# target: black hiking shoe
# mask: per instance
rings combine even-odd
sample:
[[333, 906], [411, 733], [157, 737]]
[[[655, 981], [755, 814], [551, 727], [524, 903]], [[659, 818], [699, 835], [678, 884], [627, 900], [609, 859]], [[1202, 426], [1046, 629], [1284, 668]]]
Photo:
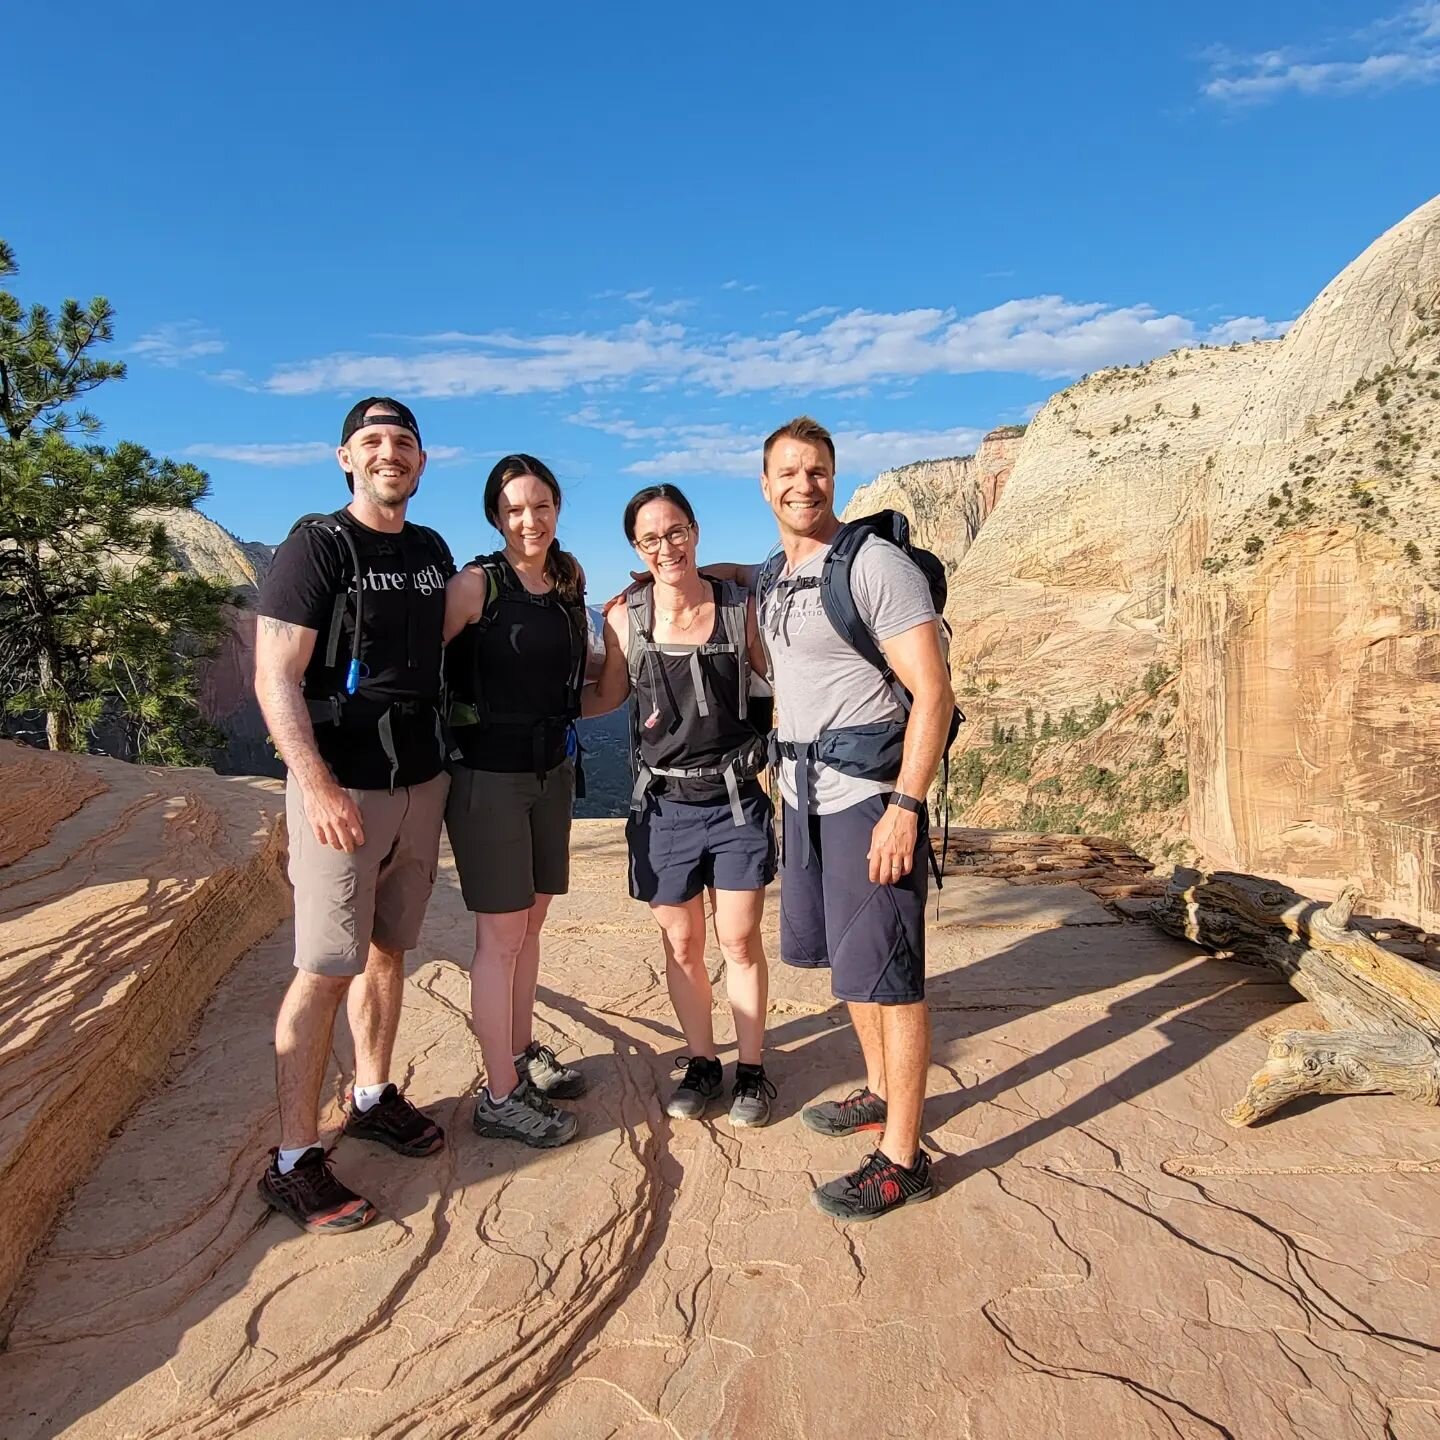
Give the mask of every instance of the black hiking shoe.
[[554, 1106], [522, 1075], [514, 1090], [500, 1101], [493, 1100], [487, 1088], [482, 1090], [476, 1102], [471, 1127], [481, 1136], [516, 1140], [534, 1148], [555, 1148], [573, 1139], [579, 1128], [579, 1118], [571, 1112]]
[[812, 1191], [812, 1203], [825, 1214], [842, 1221], [868, 1221], [912, 1203], [918, 1203], [930, 1199], [933, 1194], [930, 1157], [920, 1150], [912, 1167], [906, 1168], [889, 1159], [883, 1152], [876, 1150], [855, 1170]]
[[859, 1131], [883, 1131], [887, 1118], [887, 1102], [867, 1088], [863, 1087], [852, 1092], [842, 1100], [822, 1102], [802, 1109], [801, 1119], [807, 1127], [821, 1134], [834, 1137], [848, 1136]]
[[739, 1128], [758, 1128], [768, 1123], [771, 1113], [770, 1101], [777, 1096], [776, 1088], [769, 1080], [762, 1065], [753, 1066], [737, 1064], [729, 1118], [732, 1126]]
[[584, 1094], [588, 1088], [587, 1080], [577, 1069], [560, 1063], [553, 1049], [533, 1041], [515, 1063], [521, 1078], [528, 1078], [531, 1085], [544, 1096], [553, 1099], [572, 1099]]
[[381, 1144], [403, 1155], [415, 1157], [429, 1156], [443, 1149], [445, 1141], [442, 1129], [408, 1101], [394, 1084], [388, 1084], [376, 1104], [366, 1111], [357, 1111], [352, 1101], [347, 1110], [343, 1134]]
[[378, 1212], [370, 1202], [352, 1191], [334, 1176], [326, 1153], [319, 1145], [308, 1148], [290, 1171], [282, 1176], [278, 1171], [278, 1151], [271, 1150], [272, 1159], [258, 1183], [259, 1194], [266, 1204], [291, 1218], [303, 1229], [312, 1233], [326, 1235], [344, 1233], [361, 1228], [377, 1218]]
[[667, 1115], [676, 1119], [701, 1119], [710, 1103], [721, 1094], [723, 1087], [723, 1068], [718, 1058], [692, 1057], [682, 1055], [677, 1058], [674, 1068], [678, 1071], [684, 1066], [684, 1077], [665, 1105]]

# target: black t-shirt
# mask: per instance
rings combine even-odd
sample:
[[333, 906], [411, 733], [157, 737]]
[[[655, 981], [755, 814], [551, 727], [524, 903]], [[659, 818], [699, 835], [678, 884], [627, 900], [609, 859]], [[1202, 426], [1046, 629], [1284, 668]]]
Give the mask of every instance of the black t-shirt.
[[570, 700], [569, 681], [575, 662], [576, 637], [571, 611], [554, 592], [530, 594], [513, 576], [491, 603], [494, 612], [467, 627], [453, 640], [446, 656], [452, 697], [468, 701], [479, 691], [487, 724], [454, 727], [453, 736], [463, 763], [471, 768], [500, 773], [547, 772], [565, 759]]
[[[412, 786], [433, 778], [444, 766], [436, 709], [440, 697], [445, 586], [455, 567], [448, 548], [438, 535], [407, 522], [400, 533], [378, 532], [360, 523], [348, 510], [329, 518], [345, 525], [355, 542], [363, 583], [359, 688], [341, 704], [339, 722], [324, 717], [326, 700], [343, 693], [355, 626], [355, 575], [349, 549], [331, 525], [303, 525], [280, 545], [260, 590], [258, 614], [317, 630], [316, 646], [304, 678], [318, 749], [342, 787], [383, 790], [391, 785], [391, 763], [381, 739], [380, 720], [387, 712], [399, 768], [393, 783]], [[347, 596], [335, 666], [325, 664], [336, 598], [343, 586]]]

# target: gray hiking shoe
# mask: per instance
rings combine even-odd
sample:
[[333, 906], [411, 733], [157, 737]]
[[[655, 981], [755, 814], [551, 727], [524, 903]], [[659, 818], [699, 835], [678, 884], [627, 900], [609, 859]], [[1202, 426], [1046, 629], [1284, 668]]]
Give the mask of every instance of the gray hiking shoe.
[[775, 1087], [767, 1078], [763, 1066], [742, 1065], [737, 1065], [729, 1118], [731, 1125], [740, 1128], [757, 1128], [768, 1123], [771, 1113], [770, 1101], [778, 1095]]
[[527, 1078], [532, 1086], [543, 1095], [552, 1099], [566, 1099], [578, 1097], [586, 1092], [588, 1085], [584, 1076], [577, 1069], [560, 1064], [553, 1049], [533, 1041], [515, 1063], [521, 1078]]
[[714, 1058], [682, 1056], [676, 1060], [675, 1069], [684, 1068], [684, 1077], [666, 1104], [666, 1113], [674, 1119], [697, 1119], [702, 1118], [710, 1103], [723, 1092], [723, 1069], [720, 1061]]
[[575, 1136], [579, 1127], [578, 1116], [553, 1106], [523, 1076], [515, 1089], [501, 1101], [491, 1099], [487, 1088], [482, 1090], [476, 1102], [472, 1123], [476, 1134], [492, 1138], [512, 1139], [536, 1148], [552, 1148], [565, 1144]]

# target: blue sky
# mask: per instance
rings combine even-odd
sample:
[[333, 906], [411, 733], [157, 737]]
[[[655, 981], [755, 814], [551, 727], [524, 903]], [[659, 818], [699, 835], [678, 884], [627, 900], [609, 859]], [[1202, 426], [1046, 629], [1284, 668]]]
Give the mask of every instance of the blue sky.
[[810, 411], [837, 432], [842, 494], [890, 464], [970, 450], [985, 428], [1023, 418], [1071, 376], [1196, 340], [1279, 332], [1354, 254], [1438, 189], [1440, 4], [980, 5], [585, 5], [543, 6], [14, 6], [4, 22], [10, 145], [0, 227], [17, 252], [24, 301], [108, 295], [129, 377], [95, 398], [109, 440], [130, 438], [210, 471], [208, 513], [243, 537], [277, 541], [300, 512], [337, 507], [347, 496], [329, 454], [348, 404], [366, 392], [395, 392], [415, 405], [433, 460], [412, 515], [443, 530], [460, 559], [495, 545], [478, 503], [488, 466], [509, 449], [539, 453], [567, 487], [561, 536], [588, 567], [594, 592], [613, 590], [629, 562], [618, 518], [635, 487], [663, 477], [685, 486], [699, 511], [708, 557], [757, 558], [773, 543], [773, 523], [758, 494], [758, 439], [793, 413]]

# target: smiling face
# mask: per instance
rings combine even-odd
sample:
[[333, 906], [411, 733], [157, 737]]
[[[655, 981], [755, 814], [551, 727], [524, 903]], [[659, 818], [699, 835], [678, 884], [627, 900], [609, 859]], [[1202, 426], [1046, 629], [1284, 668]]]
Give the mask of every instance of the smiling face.
[[838, 523], [833, 507], [835, 483], [834, 468], [827, 449], [820, 444], [785, 437], [774, 443], [762, 477], [762, 492], [777, 518], [783, 535], [803, 539], [827, 540]]
[[[353, 476], [356, 494], [380, 507], [391, 508], [403, 505], [414, 492], [424, 471], [426, 457], [413, 433], [402, 425], [368, 422], [337, 449], [337, 458], [342, 468]], [[366, 415], [388, 413], [385, 406], [376, 406]]]
[[[655, 581], [677, 586], [695, 568], [695, 553], [698, 540], [698, 526], [693, 526], [683, 510], [671, 500], [662, 498], [649, 501], [636, 512], [634, 523], [635, 547]], [[647, 545], [658, 542], [658, 548], [652, 554], [647, 551]]]
[[530, 559], [544, 556], [555, 538], [558, 519], [558, 506], [554, 491], [535, 474], [525, 473], [508, 480], [498, 496], [496, 519], [507, 549], [517, 556]]

